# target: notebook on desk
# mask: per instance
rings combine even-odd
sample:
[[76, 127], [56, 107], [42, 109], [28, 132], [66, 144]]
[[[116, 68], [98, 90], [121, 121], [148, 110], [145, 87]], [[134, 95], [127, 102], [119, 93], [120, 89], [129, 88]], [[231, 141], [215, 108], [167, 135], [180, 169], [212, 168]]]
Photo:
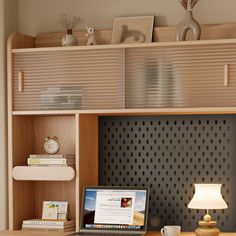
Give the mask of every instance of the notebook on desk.
[[106, 233], [111, 234], [135, 234], [140, 235], [145, 234], [147, 229], [148, 207], [148, 196], [149, 192], [147, 187], [88, 187], [84, 188], [83, 195], [83, 201], [82, 206], [80, 228], [80, 232], [70, 235], [81, 235], [102, 234]]

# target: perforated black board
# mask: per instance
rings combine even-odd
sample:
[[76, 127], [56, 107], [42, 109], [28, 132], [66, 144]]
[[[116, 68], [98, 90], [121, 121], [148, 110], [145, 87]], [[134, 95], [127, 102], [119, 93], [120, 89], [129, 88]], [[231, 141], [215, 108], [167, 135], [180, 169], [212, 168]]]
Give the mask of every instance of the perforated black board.
[[112, 117], [100, 117], [99, 125], [100, 133], [99, 155], [100, 161], [99, 174], [100, 172], [100, 185], [127, 186], [150, 186], [149, 217], [149, 230], [158, 230], [165, 225], [181, 225], [183, 231], [191, 231], [195, 229], [198, 221], [204, 214], [203, 210], [188, 209], [187, 206], [194, 193], [194, 183], [222, 183], [222, 194], [227, 203], [229, 208], [225, 210], [217, 210], [211, 211], [213, 218], [218, 221], [218, 227], [223, 231], [235, 231], [236, 227], [236, 116], [214, 116], [134, 116]]

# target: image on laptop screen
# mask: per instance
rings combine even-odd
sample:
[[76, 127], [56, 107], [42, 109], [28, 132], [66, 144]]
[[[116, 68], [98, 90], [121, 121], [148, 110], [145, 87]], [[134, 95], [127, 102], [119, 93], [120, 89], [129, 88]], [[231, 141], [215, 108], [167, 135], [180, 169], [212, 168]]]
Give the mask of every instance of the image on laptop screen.
[[84, 193], [82, 216], [82, 229], [91, 229], [114, 230], [121, 230], [142, 231], [146, 230], [147, 210], [148, 188], [136, 189], [126, 189], [116, 188], [111, 187], [109, 188], [85, 188]]

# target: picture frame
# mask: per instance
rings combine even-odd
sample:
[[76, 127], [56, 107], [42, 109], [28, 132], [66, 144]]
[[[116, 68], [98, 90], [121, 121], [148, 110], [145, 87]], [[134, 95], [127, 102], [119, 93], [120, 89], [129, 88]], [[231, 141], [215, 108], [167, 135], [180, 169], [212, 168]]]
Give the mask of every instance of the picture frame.
[[154, 23], [154, 16], [137, 16], [133, 17], [120, 17], [114, 18], [112, 37], [111, 44], [121, 44], [144, 43], [148, 43], [152, 42], [153, 29]]
[[68, 202], [54, 201], [43, 201], [42, 218], [44, 220], [65, 220], [69, 219], [69, 206]]

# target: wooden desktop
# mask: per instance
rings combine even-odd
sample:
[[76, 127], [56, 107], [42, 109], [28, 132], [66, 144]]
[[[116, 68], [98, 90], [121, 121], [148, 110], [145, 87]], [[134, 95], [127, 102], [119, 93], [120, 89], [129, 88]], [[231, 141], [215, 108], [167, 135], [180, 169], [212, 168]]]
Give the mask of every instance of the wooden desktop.
[[[29, 236], [62, 236], [72, 234], [70, 233], [57, 232], [39, 231], [2, 231], [1, 233], [0, 231], [0, 236], [22, 236], [20, 235]], [[157, 232], [153, 231], [145, 234], [145, 236], [159, 236], [161, 235], [160, 232]], [[182, 231], [181, 236], [195, 236], [195, 233], [191, 232], [183, 232]], [[220, 236], [236, 236], [236, 233], [221, 233]]]

